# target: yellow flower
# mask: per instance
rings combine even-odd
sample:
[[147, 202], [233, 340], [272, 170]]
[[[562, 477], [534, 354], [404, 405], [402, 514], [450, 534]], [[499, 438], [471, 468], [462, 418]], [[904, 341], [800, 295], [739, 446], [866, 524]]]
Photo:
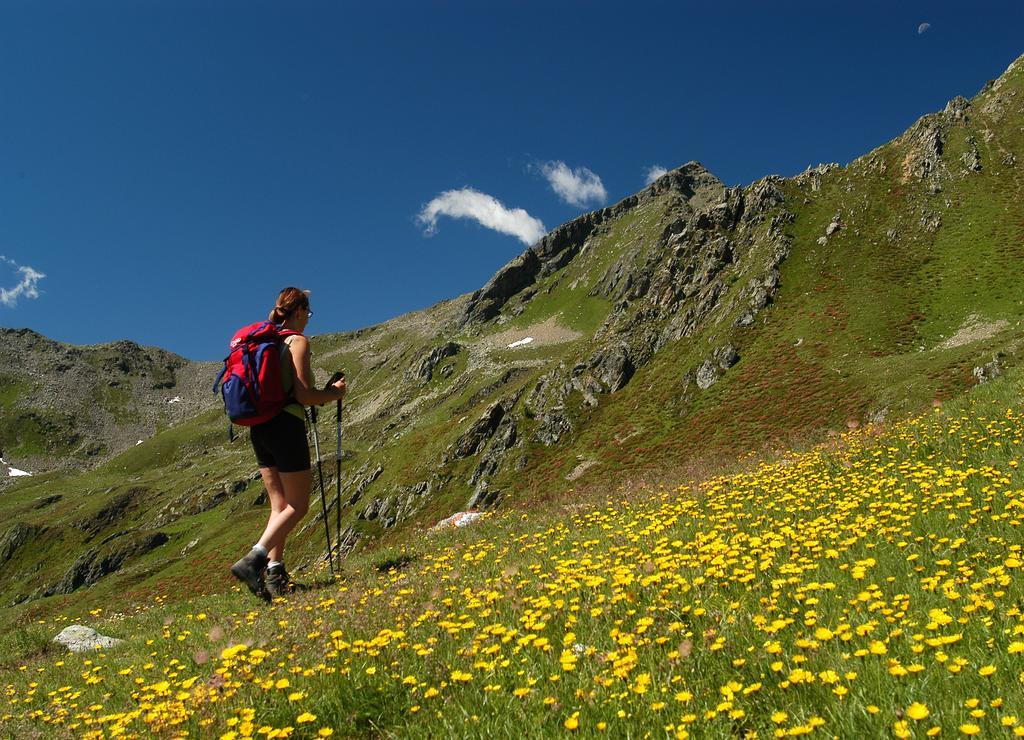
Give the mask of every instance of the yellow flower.
[[296, 724], [303, 724], [312, 722], [316, 720], [317, 716], [309, 712], [305, 712], [296, 718]]
[[575, 712], [564, 721], [564, 727], [568, 730], [572, 731], [577, 729], [579, 725], [578, 717], [580, 712]]
[[275, 689], [284, 689], [290, 687], [290, 682], [288, 678], [281, 678], [276, 681], [274, 685]]
[[978, 672], [980, 676], [986, 677], [994, 674], [997, 670], [994, 665], [987, 665], [980, 668]]
[[960, 725], [959, 729], [963, 734], [971, 736], [980, 733], [980, 728], [977, 724], [966, 723], [961, 725]]
[[930, 713], [926, 705], [918, 702], [914, 702], [906, 709], [906, 715], [915, 720], [921, 720], [929, 716]]
[[328, 737], [333, 735], [334, 730], [329, 727], [322, 727], [318, 732], [318, 736], [322, 738]]

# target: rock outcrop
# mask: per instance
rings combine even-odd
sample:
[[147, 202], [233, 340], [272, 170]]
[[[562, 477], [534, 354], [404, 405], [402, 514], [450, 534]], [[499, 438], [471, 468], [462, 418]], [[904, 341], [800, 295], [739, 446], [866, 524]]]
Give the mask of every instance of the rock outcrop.
[[80, 556], [57, 583], [44, 590], [42, 595], [69, 594], [80, 588], [92, 585], [104, 577], [120, 570], [127, 561], [145, 554], [168, 542], [169, 538], [165, 533], [159, 532], [135, 533], [127, 539], [109, 547], [99, 546], [88, 551]]

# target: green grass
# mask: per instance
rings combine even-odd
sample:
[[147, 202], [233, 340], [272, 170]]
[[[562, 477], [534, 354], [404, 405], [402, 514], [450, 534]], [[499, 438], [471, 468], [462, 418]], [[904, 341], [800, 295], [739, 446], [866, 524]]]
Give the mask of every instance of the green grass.
[[7, 459], [15, 460], [34, 456], [51, 455], [58, 456], [68, 454], [79, 441], [79, 436], [75, 429], [72, 418], [68, 414], [52, 409], [37, 408], [31, 409], [16, 409], [5, 413], [0, 419], [0, 447]]
[[[73, 727], [76, 733], [126, 724], [130, 731], [202, 734], [289, 727], [305, 737], [326, 726], [343, 736], [371, 734], [415, 737], [509, 735], [522, 732], [633, 735], [664, 727], [705, 738], [812, 728], [845, 737], [865, 737], [940, 727], [946, 735], [973, 724], [990, 734], [1021, 723], [1020, 650], [1024, 645], [1021, 461], [1024, 448], [1021, 375], [1014, 373], [922, 416], [879, 430], [867, 430], [741, 473], [658, 490], [621, 490], [610, 496], [505, 513], [416, 545], [348, 559], [341, 582], [264, 608], [237, 591], [176, 601], [157, 589], [128, 609], [69, 603], [66, 612], [7, 634], [0, 643], [6, 658], [0, 666], [9, 704], [0, 713], [9, 731], [21, 734]], [[64, 657], [46, 639], [71, 621], [86, 621], [128, 642], [103, 654]], [[907, 715], [915, 703], [928, 709], [922, 720]]]
[[0, 376], [0, 408], [7, 409], [14, 407], [20, 399], [32, 392], [33, 386], [24, 379], [12, 376]]

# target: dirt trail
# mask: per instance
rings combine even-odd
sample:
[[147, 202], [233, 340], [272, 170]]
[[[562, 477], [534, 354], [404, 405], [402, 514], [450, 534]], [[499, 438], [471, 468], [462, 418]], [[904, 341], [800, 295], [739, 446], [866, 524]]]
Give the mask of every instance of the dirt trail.
[[993, 322], [986, 322], [979, 315], [971, 314], [954, 334], [936, 347], [938, 349], [951, 349], [994, 336], [1010, 325], [1006, 320], [1000, 320]]
[[522, 347], [530, 348], [570, 342], [580, 337], [580, 333], [559, 323], [557, 315], [525, 328], [510, 329], [485, 338], [481, 342], [481, 347], [485, 349], [504, 349], [509, 345], [529, 337], [534, 340]]

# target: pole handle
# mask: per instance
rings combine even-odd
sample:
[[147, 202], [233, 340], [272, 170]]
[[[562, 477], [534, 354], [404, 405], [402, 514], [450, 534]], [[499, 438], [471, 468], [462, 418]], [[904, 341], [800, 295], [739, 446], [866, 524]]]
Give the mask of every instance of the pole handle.
[[324, 390], [329, 390], [332, 385], [341, 379], [345, 378], [345, 374], [344, 370], [339, 370], [334, 372], [330, 378], [324, 386]]

